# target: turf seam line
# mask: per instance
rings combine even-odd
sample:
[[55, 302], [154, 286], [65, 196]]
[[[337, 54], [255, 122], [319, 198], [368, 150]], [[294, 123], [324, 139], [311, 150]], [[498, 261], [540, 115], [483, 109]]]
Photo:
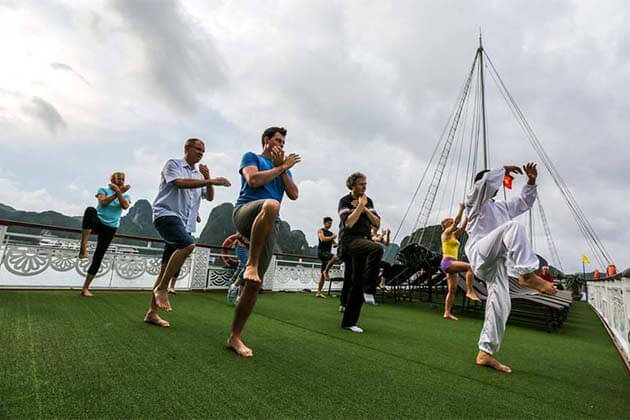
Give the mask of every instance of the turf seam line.
[[37, 372], [35, 357], [35, 348], [33, 336], [30, 301], [27, 296], [26, 302], [27, 316], [27, 321], [29, 336], [31, 355], [31, 369], [35, 391], [35, 397], [37, 402], [38, 412], [38, 417], [42, 418], [42, 404], [41, 399], [39, 394], [40, 388]]

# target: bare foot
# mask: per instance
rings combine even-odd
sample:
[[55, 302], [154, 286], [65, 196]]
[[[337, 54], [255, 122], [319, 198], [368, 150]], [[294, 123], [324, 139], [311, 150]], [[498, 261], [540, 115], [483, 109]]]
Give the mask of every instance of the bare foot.
[[247, 265], [243, 275], [243, 279], [247, 281], [247, 280], [252, 281], [256, 283], [261, 283], [261, 280], [258, 275], [258, 267], [251, 265]]
[[173, 288], [168, 288], [168, 293], [171, 294], [176, 295], [176, 290]]
[[345, 312], [345, 308], [346, 309], [344, 305], [340, 305], [339, 310], [339, 312]]
[[153, 292], [155, 303], [157, 307], [167, 312], [171, 312], [172, 310], [171, 306], [168, 299], [168, 294], [167, 290], [162, 290], [154, 289]]
[[545, 294], [554, 295], [558, 292], [555, 286], [541, 278], [534, 273], [527, 273], [529, 274], [524, 274], [519, 277], [519, 283], [523, 286], [531, 288]]
[[493, 368], [501, 372], [507, 373], [511, 373], [512, 371], [510, 367], [502, 364], [496, 360], [493, 356], [483, 351], [479, 351], [476, 360], [476, 364], [482, 366]]
[[89, 290], [85, 289], [84, 288], [81, 292], [81, 296], [86, 297], [93, 297], [93, 295]]
[[150, 311], [146, 315], [143, 322], [147, 323], [161, 327], [166, 328], [170, 327], [170, 323], [167, 321], [163, 319], [155, 312]]
[[84, 259], [88, 258], [88, 252], [86, 248], [80, 248], [79, 254], [78, 257], [80, 259]]
[[230, 337], [226, 344], [228, 348], [234, 351], [239, 355], [243, 357], [253, 357], [253, 351], [244, 344], [240, 338], [234, 337]]
[[474, 291], [469, 291], [471, 292], [467, 292], [466, 295], [467, 298], [473, 301], [477, 301], [479, 302], [480, 300], [476, 294], [475, 295]]
[[321, 298], [325, 299], [327, 297], [320, 292], [317, 292], [316, 295], [317, 298]]
[[458, 318], [449, 313], [445, 313], [442, 318], [449, 319], [457, 321], [458, 319]]

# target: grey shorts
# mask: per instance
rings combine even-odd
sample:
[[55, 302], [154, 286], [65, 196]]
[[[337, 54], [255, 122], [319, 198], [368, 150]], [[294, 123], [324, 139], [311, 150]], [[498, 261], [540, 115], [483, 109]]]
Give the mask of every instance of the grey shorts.
[[[262, 199], [236, 206], [233, 212], [233, 220], [236, 230], [250, 241], [250, 253], [251, 251], [251, 232], [254, 221], [262, 209], [263, 204], [266, 200]], [[260, 278], [263, 279], [264, 275], [268, 268], [272, 258], [275, 244], [275, 239], [277, 227], [277, 220], [263, 250], [262, 250], [259, 261], [258, 269]]]

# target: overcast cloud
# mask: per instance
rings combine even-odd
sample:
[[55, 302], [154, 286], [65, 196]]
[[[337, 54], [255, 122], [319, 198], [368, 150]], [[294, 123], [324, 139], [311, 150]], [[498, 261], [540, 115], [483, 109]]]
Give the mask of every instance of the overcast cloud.
[[[301, 189], [300, 200], [283, 202], [282, 215], [294, 228], [302, 229], [312, 244], [323, 215], [336, 216], [337, 199], [347, 192], [343, 181], [355, 169], [368, 174], [368, 190], [388, 227], [397, 228], [469, 71], [482, 27], [487, 52], [619, 268], [630, 267], [630, 232], [623, 227], [630, 187], [626, 179], [630, 101], [624, 90], [630, 80], [629, 6], [623, 1], [484, 1], [298, 1], [114, 1], [79, 2], [0, 2], [0, 45], [4, 61], [0, 71], [0, 202], [25, 210], [55, 209], [74, 215], [93, 201], [93, 194], [115, 169], [127, 171], [133, 199], [154, 199], [164, 160], [182, 155], [184, 139], [195, 136], [206, 140], [206, 161], [214, 174], [230, 178], [234, 187], [217, 191], [216, 204], [237, 199], [239, 180], [237, 170], [243, 152], [260, 150], [260, 134], [267, 126], [280, 125], [288, 129], [286, 150], [302, 154], [303, 162], [292, 172]], [[488, 124], [491, 166], [538, 159], [488, 77]], [[540, 196], [566, 270], [581, 270], [580, 255], [589, 250], [547, 171], [540, 170]], [[450, 168], [436, 202], [432, 222], [450, 212], [455, 177]], [[541, 226], [536, 227], [536, 251], [549, 255]], [[422, 193], [410, 212], [412, 225], [423, 197]], [[212, 205], [202, 205], [204, 224]], [[401, 234], [409, 234], [411, 224], [404, 225]]]

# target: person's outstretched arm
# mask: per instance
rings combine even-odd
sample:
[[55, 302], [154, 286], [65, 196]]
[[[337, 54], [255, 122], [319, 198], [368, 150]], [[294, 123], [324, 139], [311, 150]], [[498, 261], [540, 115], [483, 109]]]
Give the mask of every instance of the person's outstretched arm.
[[229, 186], [231, 185], [230, 181], [223, 177], [204, 179], [203, 180], [192, 178], [181, 178], [177, 163], [173, 160], [168, 160], [162, 171], [162, 176], [167, 183], [173, 183], [174, 186], [178, 188], [185, 189], [200, 188], [209, 187], [213, 185], [222, 186]]
[[454, 237], [458, 237], [461, 233], [465, 231], [466, 228], [468, 223], [468, 220], [465, 216], [462, 224], [461, 227], [460, 227], [453, 232]]
[[454, 219], [452, 224], [444, 230], [443, 235], [443, 239], [446, 239], [452, 235], [457, 235], [459, 231], [458, 226], [459, 222], [460, 223], [465, 206], [462, 202], [459, 207], [458, 211]]
[[178, 188], [185, 189], [201, 188], [215, 186], [213, 185], [230, 187], [231, 185], [230, 181], [225, 178], [221, 177], [210, 179], [203, 179], [203, 180], [191, 178], [178, 178], [173, 181], [174, 185]]
[[482, 178], [475, 183], [472, 191], [467, 196], [465, 202], [466, 214], [469, 220], [475, 217], [484, 203], [494, 197], [501, 186], [503, 182], [503, 177], [512, 173], [522, 173], [521, 167], [510, 165], [503, 166], [505, 167], [493, 169], [484, 174]]
[[455, 227], [460, 223], [463, 213], [465, 207], [463, 203], [461, 204], [460, 205], [458, 211], [454, 219], [454, 223], [453, 224]]
[[519, 196], [510, 200], [505, 203], [507, 208], [508, 213], [511, 218], [514, 218], [526, 212], [532, 208], [537, 196], [537, 188], [536, 184], [537, 176], [537, 169], [536, 164], [530, 162], [523, 166], [523, 169], [528, 179], [526, 184], [523, 187]]

